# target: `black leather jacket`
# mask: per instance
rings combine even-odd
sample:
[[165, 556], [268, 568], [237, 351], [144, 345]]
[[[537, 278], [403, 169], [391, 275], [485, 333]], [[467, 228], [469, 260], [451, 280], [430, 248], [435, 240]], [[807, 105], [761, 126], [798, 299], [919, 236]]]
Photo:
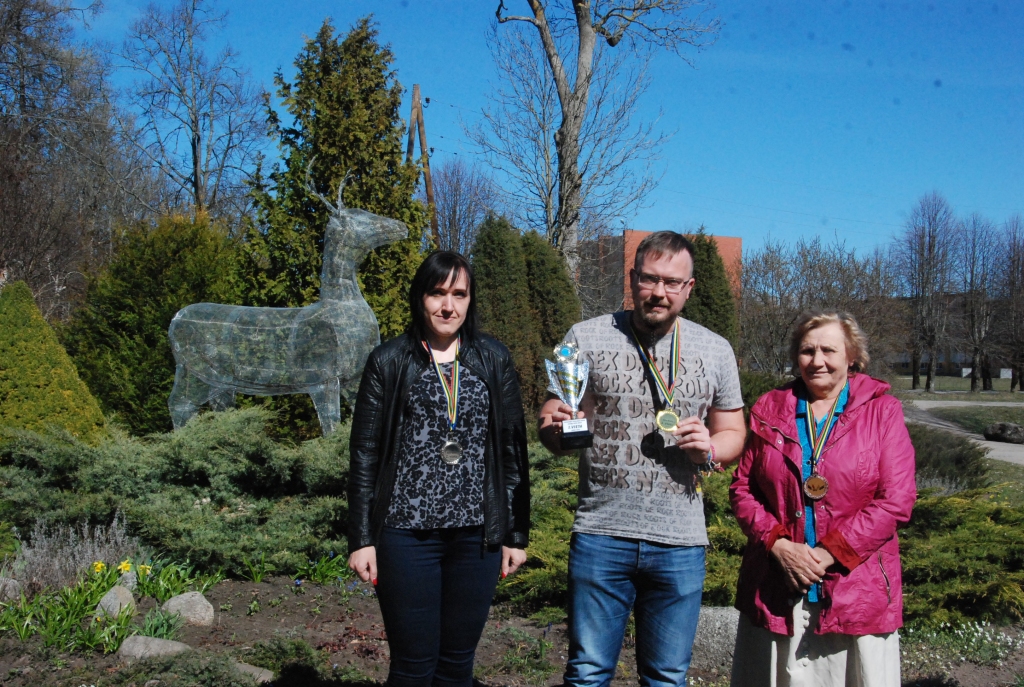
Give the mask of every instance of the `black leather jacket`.
[[[369, 356], [360, 384], [352, 425], [350, 445], [350, 474], [348, 486], [349, 516], [348, 538], [350, 552], [376, 543], [388, 513], [396, 479], [397, 451], [401, 439], [406, 399], [409, 389], [430, 362], [422, 346], [406, 333], [377, 347]], [[484, 534], [486, 544], [525, 548], [528, 542], [529, 520], [529, 469], [524, 418], [519, 381], [508, 348], [487, 335], [478, 335], [473, 341], [464, 343], [460, 353], [460, 362], [486, 383], [490, 400], [489, 428], [485, 453], [484, 502]]]

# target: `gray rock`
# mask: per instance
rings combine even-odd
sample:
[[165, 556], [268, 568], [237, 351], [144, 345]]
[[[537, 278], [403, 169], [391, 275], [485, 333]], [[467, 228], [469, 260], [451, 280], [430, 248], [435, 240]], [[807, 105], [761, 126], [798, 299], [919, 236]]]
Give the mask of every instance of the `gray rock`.
[[174, 655], [191, 650], [190, 646], [181, 642], [137, 635], [133, 635], [124, 640], [118, 652], [118, 657], [121, 661], [128, 662], [150, 658]]
[[234, 662], [234, 667], [242, 673], [252, 676], [257, 684], [268, 683], [272, 681], [274, 676], [272, 672], [266, 669], [243, 663]]
[[134, 591], [136, 588], [138, 579], [135, 570], [121, 575], [117, 583], [119, 585], [124, 587], [130, 591]]
[[170, 598], [162, 607], [163, 612], [178, 613], [187, 624], [197, 626], [211, 626], [214, 621], [214, 608], [200, 592], [189, 592]]
[[105, 614], [110, 617], [117, 617], [121, 613], [123, 609], [128, 608], [132, 614], [136, 607], [135, 601], [131, 592], [124, 586], [114, 585], [102, 598], [97, 607], [97, 611]]
[[0, 602], [13, 601], [20, 599], [23, 588], [21, 582], [12, 578], [0, 577]]
[[690, 667], [704, 671], [709, 671], [723, 668], [727, 671], [731, 668], [739, 618], [739, 611], [730, 607], [701, 607]]
[[986, 440], [1019, 444], [1024, 444], [1024, 427], [1016, 424], [1005, 422], [998, 422], [990, 425], [985, 428], [983, 433]]

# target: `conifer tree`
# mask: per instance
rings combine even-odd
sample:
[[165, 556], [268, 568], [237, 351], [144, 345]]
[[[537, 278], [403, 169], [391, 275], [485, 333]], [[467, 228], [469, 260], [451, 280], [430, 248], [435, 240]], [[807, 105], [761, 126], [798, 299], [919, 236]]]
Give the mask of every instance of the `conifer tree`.
[[333, 200], [347, 176], [342, 198], [345, 205], [403, 221], [410, 229], [409, 239], [374, 250], [359, 268], [359, 277], [364, 296], [376, 314], [384, 340], [402, 332], [409, 321], [405, 302], [410, 282], [422, 258], [420, 249], [427, 210], [414, 198], [419, 168], [404, 162], [402, 147], [403, 124], [400, 114], [402, 87], [394, 77], [392, 51], [377, 42], [377, 33], [368, 17], [361, 19], [342, 40], [328, 18], [314, 38], [308, 40], [295, 61], [297, 73], [292, 83], [279, 72], [275, 77], [276, 91], [290, 119], [285, 123], [268, 107], [269, 122], [279, 141], [283, 160], [266, 178], [258, 173], [253, 192], [258, 220], [246, 233], [241, 271], [246, 302], [254, 306], [299, 307], [318, 301], [327, 209], [307, 188], [307, 177], [321, 194]]
[[529, 231], [522, 236], [524, 258], [526, 263], [531, 302], [537, 313], [540, 339], [543, 346], [552, 348], [559, 343], [571, 327], [581, 319], [581, 306], [564, 261], [554, 247], [535, 231]]
[[169, 431], [173, 427], [166, 402], [173, 387], [175, 364], [168, 337], [169, 323], [179, 309], [196, 302], [238, 303], [234, 278], [236, 251], [225, 230], [211, 224], [204, 214], [194, 220], [180, 216], [162, 218], [154, 228], [142, 224], [125, 230], [116, 241], [115, 256], [106, 269], [90, 280], [84, 306], [62, 332], [63, 339], [82, 377], [107, 413], [117, 413], [117, 419], [137, 435]]
[[[377, 42], [377, 33], [368, 17], [361, 19], [342, 39], [328, 18], [314, 37], [308, 40], [295, 60], [296, 78], [290, 83], [280, 72], [274, 77], [278, 95], [290, 121], [284, 122], [268, 107], [269, 124], [277, 137], [283, 160], [266, 178], [258, 171], [253, 188], [257, 222], [249, 227], [243, 242], [240, 275], [245, 303], [256, 306], [299, 307], [319, 301], [320, 277], [328, 210], [306, 187], [310, 180], [320, 194], [334, 202], [340, 185], [344, 182], [343, 205], [403, 221], [409, 229], [409, 238], [372, 251], [359, 267], [358, 278], [363, 295], [375, 313], [384, 341], [401, 333], [408, 324], [407, 291], [421, 259], [422, 231], [427, 221], [426, 208], [413, 198], [418, 178], [418, 166], [404, 163], [402, 145], [404, 126], [400, 114], [402, 88], [394, 76], [392, 51]], [[276, 412], [279, 422], [275, 430], [302, 440], [321, 434], [315, 410], [307, 395], [264, 397], [256, 402]]]
[[729, 340], [736, 347], [738, 328], [737, 314], [735, 301], [722, 259], [713, 238], [707, 234], [702, 226], [696, 235], [691, 237], [695, 249], [694, 264], [694, 275], [696, 282], [682, 314], [686, 318], [705, 327]]
[[541, 397], [544, 389], [538, 389], [536, 370], [542, 363], [538, 356], [541, 344], [536, 311], [531, 302], [529, 275], [524, 254], [522, 237], [504, 217], [489, 215], [479, 229], [473, 252], [473, 264], [476, 281], [477, 308], [482, 329], [499, 340], [509, 348], [521, 380], [523, 401], [527, 408], [532, 408]]
[[77, 437], [88, 440], [97, 438], [104, 424], [104, 417], [96, 400], [79, 377], [74, 364], [59, 342], [55, 333], [44, 320], [35, 303], [29, 287], [20, 281], [8, 285], [0, 291], [0, 426], [43, 432], [51, 426], [65, 429]]

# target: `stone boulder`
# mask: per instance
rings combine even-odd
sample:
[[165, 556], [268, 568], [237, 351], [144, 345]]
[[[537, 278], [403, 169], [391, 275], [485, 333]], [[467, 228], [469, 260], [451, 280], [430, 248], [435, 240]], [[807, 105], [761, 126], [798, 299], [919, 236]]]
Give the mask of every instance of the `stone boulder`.
[[740, 612], [732, 607], [701, 607], [697, 630], [692, 652], [691, 667], [703, 671], [724, 670], [728, 672], [731, 668]]
[[12, 578], [0, 577], [0, 602], [16, 601], [20, 598], [23, 588], [21, 582]]
[[998, 422], [990, 425], [985, 428], [983, 433], [986, 440], [1018, 444], [1024, 444], [1024, 426], [1006, 422]]
[[269, 683], [273, 680], [274, 674], [269, 670], [255, 666], [243, 663], [234, 662], [233, 665], [236, 669], [244, 674], [251, 676], [257, 684]]
[[135, 571], [131, 571], [123, 574], [119, 577], [117, 584], [126, 588], [130, 591], [134, 592], [137, 588], [138, 578]]
[[152, 658], [170, 656], [191, 650], [190, 646], [181, 642], [137, 635], [133, 635], [125, 639], [117, 653], [119, 660], [127, 662]]
[[214, 621], [214, 608], [200, 592], [189, 592], [170, 598], [162, 607], [162, 611], [179, 614], [184, 621], [190, 625], [206, 627], [212, 625]]
[[126, 587], [115, 585], [104, 595], [97, 606], [97, 612], [102, 613], [113, 618], [119, 616], [123, 609], [129, 609], [129, 613], [134, 613], [136, 606], [135, 601], [131, 592]]

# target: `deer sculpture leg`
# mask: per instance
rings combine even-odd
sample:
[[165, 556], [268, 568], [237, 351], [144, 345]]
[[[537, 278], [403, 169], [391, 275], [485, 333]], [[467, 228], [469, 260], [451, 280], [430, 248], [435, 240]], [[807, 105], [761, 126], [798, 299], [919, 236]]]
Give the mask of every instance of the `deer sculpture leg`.
[[340, 384], [339, 379], [335, 377], [328, 380], [323, 384], [310, 388], [308, 392], [315, 406], [321, 426], [323, 435], [326, 436], [334, 431], [340, 422]]
[[198, 412], [200, 406], [209, 400], [216, 393], [210, 385], [191, 373], [185, 365], [179, 364], [176, 368], [175, 380], [173, 389], [168, 400], [168, 405], [174, 428], [178, 429], [184, 426], [190, 418]]

